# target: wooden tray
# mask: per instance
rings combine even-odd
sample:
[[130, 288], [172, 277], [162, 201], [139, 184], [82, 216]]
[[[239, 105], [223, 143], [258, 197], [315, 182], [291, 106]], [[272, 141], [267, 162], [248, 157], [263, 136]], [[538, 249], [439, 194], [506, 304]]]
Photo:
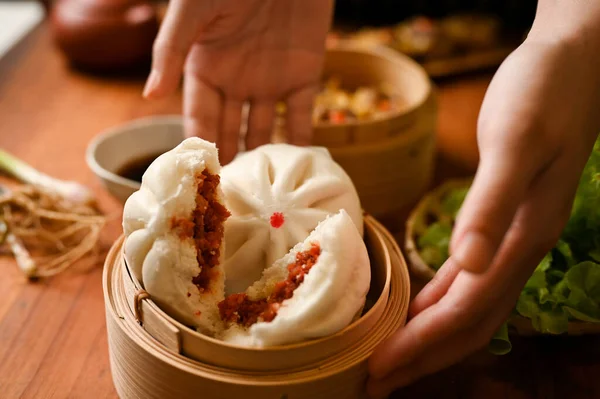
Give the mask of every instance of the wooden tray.
[[[383, 293], [387, 284], [389, 293], [382, 309], [378, 310], [377, 302], [363, 317], [380, 312], [379, 316], [369, 328], [364, 330], [360, 340], [347, 332], [367, 325], [360, 319], [338, 336], [340, 350], [326, 357], [298, 367], [305, 361], [295, 362], [297, 367], [274, 369], [267, 363], [268, 370], [262, 370], [258, 367], [262, 361], [241, 350], [233, 361], [244, 368], [223, 367], [212, 363], [198, 361], [186, 356], [182, 350], [186, 345], [183, 334], [187, 334], [193, 339], [195, 334], [192, 330], [178, 324], [154, 305], [151, 300], [138, 298], [137, 307], [132, 310], [130, 296], [126, 286], [127, 274], [123, 273], [122, 238], [116, 242], [107, 258], [103, 278], [111, 369], [115, 386], [121, 398], [198, 398], [234, 398], [265, 399], [336, 398], [365, 399], [364, 386], [367, 376], [366, 361], [375, 347], [405, 323], [408, 309], [410, 286], [407, 266], [397, 245], [386, 230], [371, 217], [366, 217], [365, 222], [370, 235], [387, 250], [390, 273], [382, 287], [375, 287]], [[289, 357], [295, 350], [282, 347], [268, 356], [283, 365], [287, 362], [276, 357]], [[204, 346], [213, 357], [222, 354], [219, 343]], [[372, 259], [386, 259], [386, 256], [372, 255]], [[377, 245], [370, 244], [370, 251], [376, 251]], [[292, 356], [303, 356], [300, 350]], [[315, 344], [305, 343], [306, 348]], [[216, 363], [221, 363], [223, 359], [216, 359]]]
[[[429, 267], [421, 257], [415, 239], [416, 230], [423, 225], [426, 212], [437, 199], [442, 197], [448, 192], [460, 187], [464, 187], [472, 182], [472, 179], [453, 179], [446, 182], [424, 196], [411, 213], [406, 223], [405, 236], [405, 250], [407, 255], [409, 268], [412, 276], [424, 281], [428, 281], [432, 279], [436, 272], [433, 268]], [[530, 320], [521, 316], [512, 316], [508, 322], [510, 331], [522, 336], [534, 336], [543, 334], [533, 328]], [[567, 335], [575, 335], [600, 334], [600, 324], [583, 322], [577, 321], [569, 322]]]

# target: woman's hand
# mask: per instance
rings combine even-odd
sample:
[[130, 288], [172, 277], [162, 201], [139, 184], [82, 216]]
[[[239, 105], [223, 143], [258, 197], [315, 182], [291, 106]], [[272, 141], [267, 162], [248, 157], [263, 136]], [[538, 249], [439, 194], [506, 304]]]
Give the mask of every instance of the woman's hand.
[[537, 30], [501, 65], [486, 94], [478, 122], [478, 141], [481, 161], [474, 181], [460, 213], [452, 236], [451, 256], [435, 277], [414, 300], [409, 311], [410, 322], [377, 349], [370, 360], [371, 379], [367, 388], [373, 398], [384, 397], [396, 388], [409, 384], [420, 377], [454, 364], [473, 352], [486, 346], [493, 334], [507, 318], [513, 308], [524, 285], [541, 259], [555, 244], [568, 219], [577, 184], [600, 128], [600, 59], [584, 41], [562, 38], [558, 35], [538, 35]]
[[153, 65], [144, 93], [146, 98], [159, 98], [175, 91], [184, 70], [184, 103], [185, 131], [187, 136], [198, 136], [216, 143], [223, 163], [230, 161], [237, 151], [242, 119], [242, 106], [247, 101], [251, 104], [247, 122], [246, 147], [250, 149], [269, 142], [273, 126], [276, 102], [285, 100], [287, 107], [286, 121], [289, 142], [299, 145], [309, 144], [311, 137], [311, 113], [314, 95], [317, 91], [323, 59], [326, 33], [329, 29], [333, 5], [332, 0], [172, 0], [154, 46]]

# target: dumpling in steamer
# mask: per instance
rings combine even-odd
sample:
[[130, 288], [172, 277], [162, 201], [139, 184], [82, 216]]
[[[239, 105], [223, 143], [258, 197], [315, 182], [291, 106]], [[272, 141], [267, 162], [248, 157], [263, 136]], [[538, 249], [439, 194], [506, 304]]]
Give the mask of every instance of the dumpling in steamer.
[[143, 176], [141, 188], [128, 199], [124, 207], [123, 226], [126, 237], [125, 246], [125, 257], [135, 276], [156, 303], [166, 312], [181, 322], [195, 327], [200, 331], [211, 335], [222, 328], [216, 304], [224, 298], [224, 273], [221, 266], [224, 223], [229, 213], [222, 203], [219, 174], [220, 168], [216, 147], [212, 143], [196, 138], [189, 138], [173, 149], [160, 156], [152, 163]]
[[284, 255], [296, 244], [303, 241], [317, 225], [329, 215], [336, 213], [341, 209], [345, 210], [362, 236], [363, 232], [363, 219], [360, 201], [351, 179], [333, 159], [325, 148], [299, 147], [286, 144], [269, 144], [240, 155], [221, 170], [222, 185], [227, 207], [231, 214], [225, 225], [225, 239], [226, 245], [225, 268], [227, 275], [226, 294], [242, 292], [261, 277], [262, 271]]
[[221, 318], [227, 323], [227, 328], [220, 337], [225, 341], [243, 346], [264, 347], [293, 343], [334, 334], [349, 325], [361, 312], [369, 289], [371, 276], [369, 257], [363, 240], [348, 214], [343, 210], [327, 218], [302, 242], [298, 243], [291, 251], [264, 271], [262, 277], [243, 293], [229, 295], [219, 306]]

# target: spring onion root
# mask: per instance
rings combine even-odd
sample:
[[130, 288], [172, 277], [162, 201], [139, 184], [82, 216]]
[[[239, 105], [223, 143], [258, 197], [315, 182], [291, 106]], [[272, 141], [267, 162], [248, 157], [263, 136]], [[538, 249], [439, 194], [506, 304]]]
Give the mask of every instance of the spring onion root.
[[51, 194], [37, 186], [24, 185], [12, 190], [0, 190], [0, 247], [4, 236], [5, 244], [11, 251], [19, 267], [29, 279], [53, 276], [66, 270], [88, 255], [98, 255], [97, 246], [105, 220], [95, 208], [78, 202], [75, 203], [55, 193]]
[[16, 236], [12, 233], [8, 233], [6, 237], [6, 242], [10, 248], [15, 258], [16, 262], [18, 266], [24, 273], [28, 278], [34, 278], [36, 275], [36, 265], [29, 252], [26, 248], [21, 240]]
[[47, 175], [37, 170], [28, 164], [5, 151], [0, 149], [0, 171], [5, 173], [24, 183], [34, 186], [42, 191], [62, 197], [75, 204], [92, 205], [95, 203], [95, 198], [92, 192], [86, 187], [76, 182], [61, 180]]

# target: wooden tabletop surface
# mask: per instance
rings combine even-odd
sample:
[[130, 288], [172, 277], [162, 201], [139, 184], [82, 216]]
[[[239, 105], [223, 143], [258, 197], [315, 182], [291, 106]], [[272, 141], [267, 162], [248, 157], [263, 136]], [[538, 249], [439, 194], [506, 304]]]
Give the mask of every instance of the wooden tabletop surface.
[[[120, 233], [121, 206], [104, 192], [84, 163], [84, 151], [89, 140], [100, 131], [120, 123], [147, 115], [180, 113], [180, 94], [164, 101], [146, 102], [140, 96], [144, 77], [113, 78], [89, 76], [70, 70], [53, 47], [46, 26], [37, 29], [0, 61], [0, 147], [11, 151], [41, 170], [60, 178], [80, 180], [97, 191], [101, 206], [111, 219], [102, 236], [102, 245], [105, 251]], [[102, 264], [87, 270], [74, 271], [46, 281], [29, 284], [9, 257], [0, 257], [0, 398], [116, 398], [110, 374], [101, 282]], [[579, 338], [513, 339], [513, 353], [500, 358], [481, 353], [445, 371], [424, 379], [393, 396], [400, 398], [600, 398], [600, 339], [595, 337]], [[473, 155], [475, 126], [479, 106], [490, 78], [490, 73], [443, 82], [438, 85], [440, 104], [439, 131], [440, 163], [438, 177], [460, 169], [446, 167], [457, 164], [471, 168], [477, 163]]]

